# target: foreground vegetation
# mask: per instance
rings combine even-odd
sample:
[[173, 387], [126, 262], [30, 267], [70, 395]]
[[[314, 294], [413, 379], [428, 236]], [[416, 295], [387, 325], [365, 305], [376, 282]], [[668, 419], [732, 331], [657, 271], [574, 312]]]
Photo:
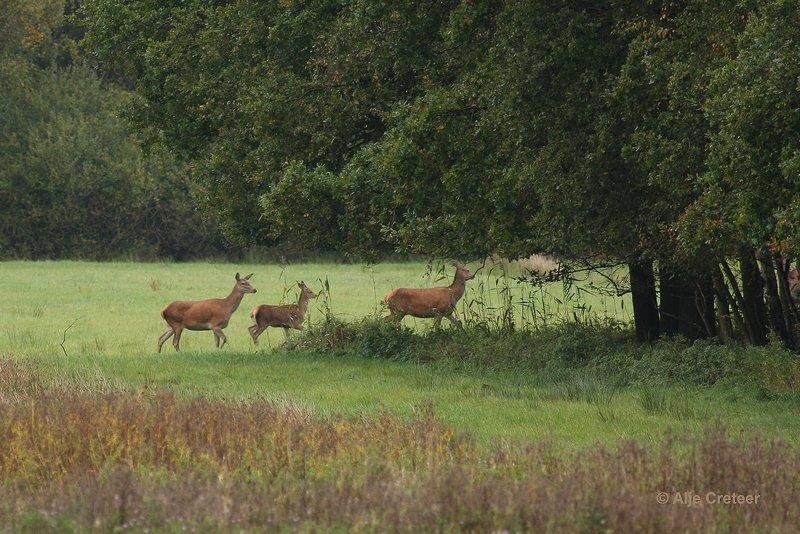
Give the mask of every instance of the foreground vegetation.
[[[522, 446], [499, 445], [486, 452], [463, 434], [442, 423], [427, 409], [417, 410], [409, 420], [383, 412], [368, 416], [315, 418], [307, 412], [262, 400], [234, 401], [177, 397], [169, 392], [120, 390], [102, 384], [46, 379], [28, 364], [0, 359], [0, 522], [11, 529], [108, 530], [115, 528], [261, 528], [386, 530], [419, 531], [478, 529], [546, 530], [568, 529], [620, 531], [790, 529], [800, 521], [800, 506], [793, 492], [800, 482], [800, 454], [797, 449], [772, 440], [733, 438], [719, 428], [698, 439], [675, 437], [656, 447], [624, 441], [617, 445], [567, 453], [541, 441]], [[757, 503], [733, 505], [708, 503], [707, 492], [759, 496]], [[689, 505], [673, 502], [680, 491], [704, 496], [701, 504]], [[666, 492], [673, 501], [659, 505], [659, 492]]]

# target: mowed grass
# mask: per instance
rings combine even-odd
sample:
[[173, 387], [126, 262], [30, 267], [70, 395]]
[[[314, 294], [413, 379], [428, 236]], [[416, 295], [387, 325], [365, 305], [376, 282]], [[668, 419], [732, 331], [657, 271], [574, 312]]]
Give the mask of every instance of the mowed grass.
[[[443, 421], [473, 434], [483, 443], [548, 439], [570, 448], [627, 438], [659, 443], [667, 429], [692, 433], [721, 422], [732, 432], [783, 437], [793, 442], [800, 441], [797, 405], [790, 402], [758, 401], [753, 396], [720, 389], [619, 390], [592, 377], [577, 376], [562, 384], [546, 384], [533, 374], [453, 369], [443, 365], [394, 362], [364, 358], [357, 354], [342, 356], [279, 349], [282, 333], [274, 331], [261, 339], [261, 349], [253, 347], [247, 332], [250, 309], [259, 303], [295, 300], [294, 282], [301, 279], [317, 290], [326, 277], [331, 289], [328, 301], [334, 314], [347, 320], [382, 312], [378, 301], [392, 287], [442, 284], [435, 275], [427, 277], [424, 263], [382, 264], [367, 268], [356, 265], [303, 264], [287, 266], [214, 264], [42, 262], [0, 262], [0, 314], [3, 318], [0, 355], [36, 359], [49, 372], [143, 388], [169, 388], [181, 393], [243, 398], [258, 396], [308, 408], [318, 415], [371, 413], [382, 409], [409, 415], [415, 407], [429, 404]], [[225, 331], [230, 343], [221, 351], [214, 350], [211, 332], [184, 332], [180, 354], [166, 344], [162, 355], [156, 354], [156, 339], [165, 329], [159, 309], [172, 300], [223, 297], [231, 290], [235, 272], [252, 273], [257, 295], [247, 295]], [[483, 294], [469, 293], [464, 301], [482, 299], [485, 314], [500, 304], [501, 296], [484, 288], [504, 285], [491, 274], [479, 276], [471, 285], [484, 284]], [[628, 303], [586, 296], [581, 305], [614, 311], [623, 320]], [[320, 321], [322, 300], [312, 304], [309, 321]], [[407, 319], [409, 326], [420, 329], [429, 328], [429, 322]], [[552, 298], [558, 298], [559, 286], [550, 288]], [[566, 314], [571, 304], [561, 304]]]

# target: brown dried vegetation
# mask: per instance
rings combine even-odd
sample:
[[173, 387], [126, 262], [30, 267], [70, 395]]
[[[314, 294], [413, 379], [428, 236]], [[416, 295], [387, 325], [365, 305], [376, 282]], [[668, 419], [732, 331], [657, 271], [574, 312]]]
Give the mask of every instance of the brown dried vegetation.
[[[500, 445], [488, 451], [436, 421], [431, 409], [421, 409], [409, 421], [386, 413], [369, 416], [319, 418], [303, 410], [279, 406], [263, 400], [235, 401], [177, 397], [169, 393], [125, 390], [105, 385], [96, 388], [43, 378], [31, 365], [0, 359], [0, 524], [6, 529], [110, 530], [118, 527], [138, 529], [259, 529], [277, 527], [293, 530], [328, 529], [419, 531], [476, 529], [620, 531], [761, 530], [789, 531], [800, 522], [800, 507], [794, 490], [800, 486], [800, 451], [779, 442], [730, 438], [717, 428], [698, 441], [669, 438], [658, 448], [624, 441], [615, 447], [563, 452], [546, 443], [518, 446]], [[657, 491], [760, 493], [759, 505], [710, 505], [656, 504]]]

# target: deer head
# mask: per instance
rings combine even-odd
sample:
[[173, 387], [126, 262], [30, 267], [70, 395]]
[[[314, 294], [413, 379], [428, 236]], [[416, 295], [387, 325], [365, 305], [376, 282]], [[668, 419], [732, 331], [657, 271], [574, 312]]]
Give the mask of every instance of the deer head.
[[465, 281], [473, 279], [476, 276], [477, 270], [476, 273], [472, 273], [467, 267], [462, 264], [455, 262], [453, 264], [456, 269], [456, 277], [460, 279]]
[[258, 291], [250, 284], [249, 280], [253, 274], [252, 273], [244, 277], [240, 277], [240, 274], [237, 272], [235, 276], [236, 282], [236, 289], [243, 294], [248, 293], [255, 293]]
[[311, 290], [304, 282], [305, 281], [301, 281], [297, 283], [301, 291], [301, 298], [305, 297], [305, 298], [309, 299], [316, 298], [318, 295]]

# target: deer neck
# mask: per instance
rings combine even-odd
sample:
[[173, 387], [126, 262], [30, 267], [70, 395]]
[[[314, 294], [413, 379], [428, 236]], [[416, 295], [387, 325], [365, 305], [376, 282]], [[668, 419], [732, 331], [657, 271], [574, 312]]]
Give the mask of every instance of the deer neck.
[[301, 293], [298, 303], [298, 307], [302, 316], [306, 313], [308, 308], [309, 298], [305, 293]]
[[244, 293], [235, 286], [229, 295], [225, 299], [226, 304], [228, 305], [229, 311], [229, 315], [233, 314], [239, 306], [243, 298]]
[[458, 301], [465, 293], [465, 280], [457, 274], [456, 274], [453, 281], [450, 286], [451, 294], [454, 302]]

